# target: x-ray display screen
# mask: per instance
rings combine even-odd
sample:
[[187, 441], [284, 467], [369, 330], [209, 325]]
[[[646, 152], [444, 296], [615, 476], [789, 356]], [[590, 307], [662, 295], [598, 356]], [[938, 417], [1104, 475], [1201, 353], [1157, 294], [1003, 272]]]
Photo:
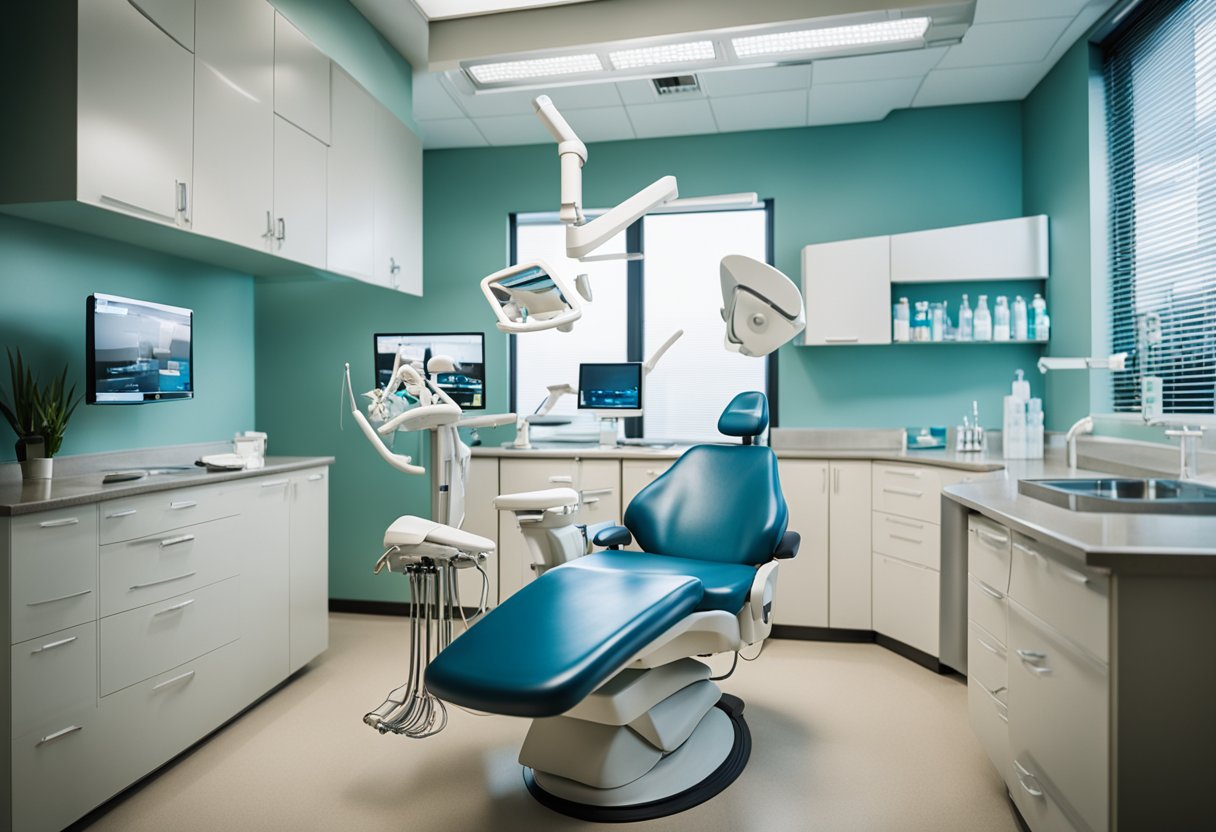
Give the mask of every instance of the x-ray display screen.
[[194, 391], [192, 372], [192, 310], [178, 307], [97, 293], [88, 298], [86, 319], [87, 375], [86, 401], [90, 404], [136, 404], [159, 401], [192, 398]]
[[642, 408], [641, 398], [642, 365], [638, 363], [595, 363], [580, 365], [578, 403], [579, 408], [601, 410], [637, 410]]
[[[400, 353], [402, 363], [414, 363], [463, 410], [481, 410], [486, 408], [484, 333], [400, 334], [378, 334], [374, 335], [376, 387], [384, 388], [391, 379], [396, 357]], [[455, 371], [430, 373], [426, 369], [432, 357], [446, 357], [455, 363]], [[398, 389], [397, 395], [404, 397], [408, 396], [403, 387]]]

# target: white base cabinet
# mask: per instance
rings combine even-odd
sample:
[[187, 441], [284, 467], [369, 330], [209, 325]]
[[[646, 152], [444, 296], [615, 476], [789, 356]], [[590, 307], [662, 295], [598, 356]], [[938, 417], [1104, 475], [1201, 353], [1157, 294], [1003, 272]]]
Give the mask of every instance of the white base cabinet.
[[873, 628], [872, 608], [871, 493], [871, 462], [865, 461], [832, 461], [829, 468], [830, 485], [829, 520], [829, 627], [868, 630]]
[[781, 562], [773, 613], [775, 624], [810, 627], [827, 627], [829, 623], [829, 463], [817, 460], [783, 459], [778, 462], [780, 481], [789, 512], [788, 529], [801, 535], [799, 552], [793, 560]]

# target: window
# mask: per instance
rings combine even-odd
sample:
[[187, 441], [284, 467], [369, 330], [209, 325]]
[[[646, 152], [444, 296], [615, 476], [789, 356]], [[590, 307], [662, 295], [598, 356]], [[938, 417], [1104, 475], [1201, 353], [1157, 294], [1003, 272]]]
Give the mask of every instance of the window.
[[[771, 205], [758, 208], [702, 211], [648, 215], [595, 253], [644, 250], [645, 260], [578, 263], [564, 257], [564, 228], [552, 214], [515, 216], [515, 262], [542, 259], [565, 268], [568, 274], [589, 273], [594, 299], [569, 334], [552, 330], [512, 337], [514, 409], [522, 413], [533, 412], [545, 399], [548, 385], [566, 382], [577, 387], [579, 363], [644, 361], [678, 328], [686, 332], [646, 380], [643, 418], [627, 420], [627, 435], [655, 440], [721, 441], [716, 425], [718, 415], [735, 393], [757, 389], [770, 394], [770, 413], [776, 415], [776, 403], [766, 381], [774, 375], [775, 355], [763, 360], [742, 356], [723, 348], [724, 327], [720, 314], [719, 260], [728, 253], [739, 253], [767, 262]], [[574, 422], [558, 431], [571, 438], [585, 439], [597, 430], [591, 415], [577, 411], [575, 398], [567, 395], [551, 413], [570, 416]]]
[[[1113, 349], [1133, 354], [1132, 372], [1114, 374], [1114, 405], [1116, 412], [1139, 412], [1141, 404], [1140, 379], [1151, 375], [1161, 378], [1165, 413], [1213, 414], [1216, 407], [1216, 154], [1216, 0], [1184, 0], [1180, 2], [1146, 3], [1147, 10], [1106, 45], [1104, 65], [1111, 186], [1111, 314]], [[1159, 338], [1149, 335], [1159, 327]]]

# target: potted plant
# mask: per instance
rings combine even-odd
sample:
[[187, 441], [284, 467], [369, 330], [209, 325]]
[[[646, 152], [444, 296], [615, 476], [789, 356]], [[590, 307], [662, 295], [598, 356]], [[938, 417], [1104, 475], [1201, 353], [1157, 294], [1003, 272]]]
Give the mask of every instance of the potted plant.
[[16, 452], [25, 479], [45, 479], [51, 476], [53, 457], [61, 446], [67, 423], [80, 401], [75, 386], [65, 392], [67, 368], [45, 388], [41, 388], [36, 378], [18, 350], [16, 355], [9, 351], [11, 404], [0, 401], [0, 410], [17, 436]]

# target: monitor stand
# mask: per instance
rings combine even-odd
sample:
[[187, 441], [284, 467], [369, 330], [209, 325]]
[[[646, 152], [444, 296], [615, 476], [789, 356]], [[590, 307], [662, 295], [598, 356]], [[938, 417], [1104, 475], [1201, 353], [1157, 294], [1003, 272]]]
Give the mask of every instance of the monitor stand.
[[599, 423], [599, 448], [604, 449], [613, 449], [617, 447], [620, 441], [622, 421], [617, 417], [601, 417]]

